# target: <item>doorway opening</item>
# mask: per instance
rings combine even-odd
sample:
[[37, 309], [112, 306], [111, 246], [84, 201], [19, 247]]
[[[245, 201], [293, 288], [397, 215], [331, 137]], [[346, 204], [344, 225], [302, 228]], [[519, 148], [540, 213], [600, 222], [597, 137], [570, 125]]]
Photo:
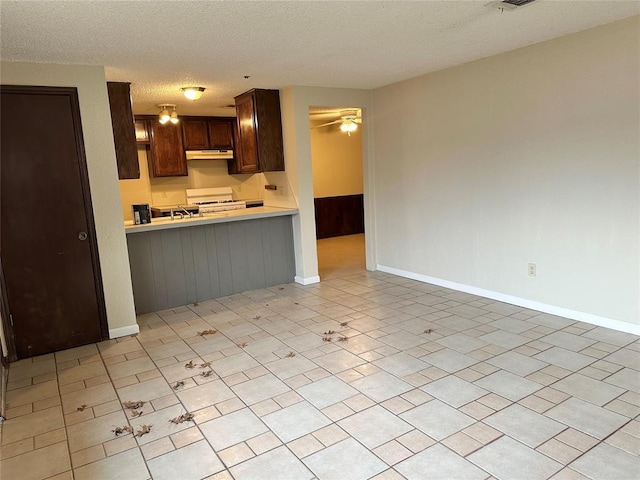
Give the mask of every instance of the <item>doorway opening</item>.
[[310, 136], [318, 263], [318, 272], [322, 281], [346, 274], [360, 272], [365, 269], [365, 247], [362, 130], [362, 110], [358, 108], [340, 107], [309, 107]]

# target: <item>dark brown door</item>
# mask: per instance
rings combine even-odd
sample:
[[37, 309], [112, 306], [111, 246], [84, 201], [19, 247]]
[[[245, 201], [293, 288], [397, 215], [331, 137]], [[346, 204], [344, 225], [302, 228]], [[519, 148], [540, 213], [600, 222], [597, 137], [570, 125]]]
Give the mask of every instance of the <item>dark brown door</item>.
[[1, 86], [0, 251], [10, 317], [12, 338], [18, 359], [99, 341], [107, 336], [106, 319], [86, 167], [76, 88], [28, 87]]

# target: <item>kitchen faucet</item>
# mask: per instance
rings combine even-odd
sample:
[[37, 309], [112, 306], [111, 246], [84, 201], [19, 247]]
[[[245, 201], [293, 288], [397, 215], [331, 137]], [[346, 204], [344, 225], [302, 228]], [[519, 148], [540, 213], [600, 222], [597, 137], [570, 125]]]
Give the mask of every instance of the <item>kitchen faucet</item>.
[[174, 215], [176, 214], [180, 215], [180, 219], [183, 219], [185, 214], [192, 218], [193, 217], [193, 213], [188, 211], [183, 207], [179, 205], [175, 208], [171, 208], [170, 212], [171, 216], [171, 220], [174, 220]]

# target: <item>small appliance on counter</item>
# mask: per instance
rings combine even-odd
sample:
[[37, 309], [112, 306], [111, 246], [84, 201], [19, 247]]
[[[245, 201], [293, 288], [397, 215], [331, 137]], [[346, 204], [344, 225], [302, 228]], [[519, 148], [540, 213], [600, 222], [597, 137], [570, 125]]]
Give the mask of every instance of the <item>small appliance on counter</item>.
[[151, 222], [151, 214], [149, 204], [132, 204], [133, 216], [133, 221], [135, 225], [143, 224], [147, 224]]
[[246, 208], [246, 203], [243, 201], [237, 201], [233, 200], [231, 187], [221, 187], [217, 188], [212, 188], [190, 189], [186, 190], [187, 203], [199, 207], [199, 212], [204, 214], [208, 213], [242, 209]]

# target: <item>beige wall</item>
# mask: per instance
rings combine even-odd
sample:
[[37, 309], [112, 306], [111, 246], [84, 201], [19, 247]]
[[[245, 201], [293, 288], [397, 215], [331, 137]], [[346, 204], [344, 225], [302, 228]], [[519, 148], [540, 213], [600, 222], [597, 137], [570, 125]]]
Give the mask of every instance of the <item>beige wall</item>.
[[[378, 265], [566, 309], [590, 320], [639, 332], [640, 266], [639, 238], [640, 200], [640, 17], [636, 17], [374, 90], [375, 205]], [[527, 276], [527, 263], [537, 263], [537, 277]]]
[[310, 137], [313, 174], [313, 181], [314, 197], [317, 198], [359, 194], [363, 194], [362, 151], [362, 139], [361, 128], [348, 135], [340, 130], [338, 124], [319, 128], [312, 128], [326, 122], [326, 120], [311, 122], [311, 133]]
[[120, 195], [124, 220], [133, 220], [132, 205], [137, 204], [151, 204], [151, 187], [149, 178], [147, 158], [144, 147], [138, 147], [138, 153], [140, 169], [140, 179], [135, 179], [119, 180]]
[[85, 148], [100, 260], [109, 329], [116, 335], [135, 333], [138, 329], [135, 315], [128, 257], [122, 214], [119, 204], [119, 190], [111, 121], [104, 70], [102, 67], [37, 64], [2, 62], [0, 72], [1, 84], [61, 86], [77, 87], [80, 107]]
[[125, 220], [132, 220], [131, 204], [147, 203], [154, 206], [186, 204], [186, 189], [197, 188], [226, 187], [232, 187], [234, 200], [259, 200], [263, 198], [264, 184], [264, 179], [262, 174], [229, 175], [226, 161], [218, 160], [191, 160], [188, 164], [188, 176], [156, 178], [150, 177], [147, 157], [148, 153], [144, 147], [138, 147], [140, 170], [140, 179], [119, 180], [123, 215]]

